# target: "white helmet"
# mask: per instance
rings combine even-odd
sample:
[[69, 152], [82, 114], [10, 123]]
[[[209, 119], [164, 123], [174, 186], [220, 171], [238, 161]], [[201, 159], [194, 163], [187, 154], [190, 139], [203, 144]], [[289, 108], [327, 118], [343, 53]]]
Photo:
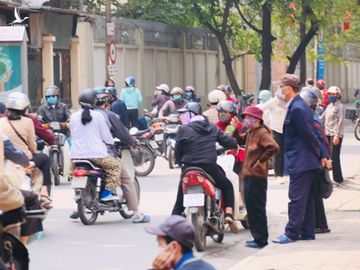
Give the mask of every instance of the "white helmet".
[[221, 101], [226, 100], [226, 96], [224, 92], [220, 90], [216, 89], [211, 91], [210, 91], [208, 95], [208, 99], [211, 104], [216, 104], [220, 102]]
[[26, 108], [30, 106], [30, 102], [28, 96], [23, 93], [19, 92], [12, 92], [14, 93], [10, 93], [7, 97], [6, 103], [6, 107], [9, 109], [19, 110], [22, 111], [26, 109]]
[[341, 95], [341, 91], [339, 87], [335, 86], [331, 86], [330, 88], [329, 86], [327, 93], [337, 94]]
[[167, 84], [161, 84], [155, 88], [158, 90], [162, 90], [167, 93], [169, 93], [170, 92], [169, 87]]

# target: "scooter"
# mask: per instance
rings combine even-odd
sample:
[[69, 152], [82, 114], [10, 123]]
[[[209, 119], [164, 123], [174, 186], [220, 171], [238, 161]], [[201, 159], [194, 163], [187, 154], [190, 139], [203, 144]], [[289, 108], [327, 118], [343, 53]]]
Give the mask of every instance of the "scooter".
[[[117, 188], [115, 195], [121, 199], [104, 202], [100, 201], [100, 192], [104, 189], [106, 180], [105, 171], [90, 161], [85, 159], [81, 160], [73, 160], [73, 176], [71, 181], [71, 185], [75, 192], [75, 201], [77, 204], [77, 209], [81, 222], [85, 225], [91, 225], [95, 223], [99, 214], [103, 215], [106, 212], [119, 212], [122, 217], [126, 219], [131, 218], [134, 213], [127, 208], [127, 203], [120, 187]], [[121, 158], [122, 164], [122, 168], [127, 171], [128, 174], [133, 181], [137, 192], [138, 199], [140, 199], [140, 188], [139, 183], [135, 175], [134, 164], [130, 153], [130, 149], [123, 145], [119, 140], [115, 139], [115, 145], [118, 154]]]
[[[225, 209], [221, 190], [215, 187], [215, 180], [200, 168], [194, 167], [190, 167], [183, 172], [181, 178], [184, 197], [184, 207], [186, 208], [185, 213], [190, 219], [195, 229], [195, 246], [198, 251], [204, 251], [206, 248], [206, 240], [207, 236], [210, 236], [214, 242], [220, 243], [224, 240], [225, 227]], [[220, 155], [218, 158], [217, 163], [223, 170], [229, 180], [230, 180], [234, 187], [234, 219], [239, 220], [245, 219], [243, 215], [239, 210], [239, 194], [238, 196], [239, 185], [238, 176], [232, 171], [235, 163], [235, 157], [232, 155]]]

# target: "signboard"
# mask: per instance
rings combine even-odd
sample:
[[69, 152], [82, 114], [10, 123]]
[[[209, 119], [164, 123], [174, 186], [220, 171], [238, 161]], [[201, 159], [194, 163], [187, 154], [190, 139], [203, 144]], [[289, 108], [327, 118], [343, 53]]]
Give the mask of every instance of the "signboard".
[[325, 63], [324, 56], [325, 58], [324, 42], [322, 39], [319, 43], [318, 48], [318, 53], [317, 70], [317, 80], [324, 80], [325, 76]]
[[107, 26], [107, 36], [114, 36], [115, 34], [115, 27], [113, 22], [108, 22], [106, 26]]
[[109, 59], [111, 63], [111, 64], [115, 64], [116, 62], [116, 49], [115, 42], [113, 41], [111, 41], [109, 45]]
[[113, 65], [108, 65], [108, 72], [110, 76], [116, 76], [114, 75], [118, 72], [119, 68], [118, 65], [117, 65], [111, 64]]
[[0, 45], [0, 93], [10, 91], [22, 91], [22, 80], [21, 76], [22, 74], [21, 51], [21, 45]]

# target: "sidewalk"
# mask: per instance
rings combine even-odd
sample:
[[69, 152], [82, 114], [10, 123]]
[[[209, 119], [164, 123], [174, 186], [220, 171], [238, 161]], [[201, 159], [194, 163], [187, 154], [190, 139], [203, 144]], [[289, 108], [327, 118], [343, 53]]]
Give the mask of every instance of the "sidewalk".
[[344, 269], [349, 270], [356, 269], [360, 269], [360, 175], [349, 179], [344, 187], [335, 187], [332, 196], [327, 200], [325, 200], [328, 222], [332, 232], [328, 234], [316, 235], [317, 239], [314, 241], [298, 241], [294, 243], [281, 245], [271, 243], [265, 248], [241, 261], [228, 270], [243, 270], [247, 269], [256, 270], [295, 270], [300, 269], [335, 270]]

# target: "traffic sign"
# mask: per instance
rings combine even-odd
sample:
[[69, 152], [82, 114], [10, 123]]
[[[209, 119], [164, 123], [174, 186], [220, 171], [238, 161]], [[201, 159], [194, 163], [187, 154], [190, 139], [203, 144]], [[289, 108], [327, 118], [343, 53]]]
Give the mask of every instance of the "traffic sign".
[[115, 42], [113, 41], [111, 41], [109, 45], [109, 59], [111, 62], [111, 64], [115, 64], [116, 62], [116, 49]]
[[119, 68], [118, 65], [115, 65], [114, 64], [106, 66], [108, 67], [108, 72], [110, 76], [116, 76], [114, 75], [118, 72]]

